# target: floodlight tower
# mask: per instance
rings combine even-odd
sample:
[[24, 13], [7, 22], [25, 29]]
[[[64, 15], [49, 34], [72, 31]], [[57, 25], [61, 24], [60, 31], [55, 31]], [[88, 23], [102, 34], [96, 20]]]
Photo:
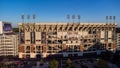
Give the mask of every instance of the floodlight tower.
[[69, 14], [67, 15], [68, 23], [70, 22], [70, 15]]
[[106, 25], [108, 22], [108, 16], [106, 16]]
[[115, 42], [116, 38], [116, 24], [115, 26], [116, 20], [115, 22], [116, 18], [117, 17], [113, 16], [113, 22], [114, 26], [113, 31], [113, 47], [115, 47], [116, 43], [115, 44], [116, 40]]
[[[104, 35], [105, 39], [104, 37], [106, 45], [105, 47], [108, 48], [108, 27], [109, 29], [108, 22], [108, 16], [106, 16], [106, 27], [104, 27], [105, 31], [105, 37]], [[111, 19], [111, 18], [110, 17], [110, 19]]]
[[114, 23], [115, 23], [116, 17], [114, 15], [113, 18]]
[[24, 23], [24, 15], [23, 14], [21, 15], [22, 23]]
[[33, 14], [33, 19], [35, 24], [36, 15], [34, 14]]
[[73, 23], [75, 22], [75, 15], [72, 15]]
[[109, 19], [110, 19], [110, 23], [112, 23], [112, 16], [110, 16]]
[[30, 19], [30, 15], [27, 15], [28, 23], [30, 22], [29, 19]]
[[78, 18], [79, 22], [77, 23], [80, 23], [80, 15], [78, 15]]

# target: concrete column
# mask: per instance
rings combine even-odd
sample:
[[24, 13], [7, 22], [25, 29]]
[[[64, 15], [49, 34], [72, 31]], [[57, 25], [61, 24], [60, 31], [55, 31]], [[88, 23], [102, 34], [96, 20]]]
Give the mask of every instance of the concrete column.
[[115, 49], [116, 47], [116, 46], [113, 42], [112, 44], [112, 49]]
[[21, 46], [21, 44], [18, 48], [18, 51], [24, 53], [25, 53], [25, 46]]
[[106, 46], [105, 47], [107, 50], [108, 48], [108, 41], [105, 41]]
[[31, 47], [30, 50], [31, 48], [31, 53], [34, 53], [35, 49], [34, 45], [29, 46]]
[[82, 44], [80, 44], [80, 51], [83, 51], [84, 49]]
[[101, 30], [98, 30], [98, 38], [100, 42], [101, 34]]
[[46, 53], [47, 52], [47, 48], [46, 45], [43, 45], [43, 53]]
[[67, 49], [66, 44], [62, 44], [62, 50], [66, 50]]
[[26, 58], [26, 55], [24, 54], [22, 54], [22, 58]]

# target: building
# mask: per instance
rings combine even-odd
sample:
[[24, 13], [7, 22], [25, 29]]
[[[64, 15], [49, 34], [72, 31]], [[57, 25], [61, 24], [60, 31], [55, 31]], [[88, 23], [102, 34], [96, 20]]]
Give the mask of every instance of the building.
[[12, 26], [10, 22], [6, 22], [0, 21], [0, 34], [7, 33], [13, 32], [12, 31]]
[[17, 56], [18, 54], [18, 35], [14, 33], [13, 34], [12, 27], [12, 26], [10, 22], [6, 22], [0, 21], [0, 56]]
[[116, 47], [116, 38], [115, 36], [116, 32], [115, 32], [117, 24], [113, 23], [107, 23], [109, 24], [103, 23], [20, 23], [18, 24], [19, 28], [19, 34], [20, 38], [19, 50], [19, 58], [30, 58], [47, 57], [51, 55], [57, 55], [65, 57], [70, 56], [82, 56], [86, 53], [90, 53], [94, 52], [98, 54], [100, 54], [102, 50], [103, 51], [108, 50], [113, 51]]
[[18, 54], [18, 35], [11, 33], [7, 33], [5, 34], [0, 34], [0, 56], [17, 56]]
[[116, 45], [117, 45], [116, 49], [119, 50], [120, 50], [120, 28], [118, 26], [116, 29]]

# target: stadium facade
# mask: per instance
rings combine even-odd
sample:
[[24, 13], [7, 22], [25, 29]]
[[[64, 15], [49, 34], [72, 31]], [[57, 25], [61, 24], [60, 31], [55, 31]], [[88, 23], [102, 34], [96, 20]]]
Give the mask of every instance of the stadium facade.
[[19, 58], [28, 58], [26, 57], [32, 58], [43, 57], [43, 58], [47, 57], [51, 55], [57, 55], [65, 57], [72, 56], [83, 56], [84, 53], [90, 53], [95, 52], [98, 54], [100, 54], [102, 51], [107, 50], [114, 51], [114, 50], [116, 47], [116, 42], [115, 44], [116, 38], [116, 28], [117, 24], [115, 23], [51, 23], [47, 22], [49, 23], [20, 23], [18, 24], [19, 28], [19, 50], [18, 48], [19, 54]]

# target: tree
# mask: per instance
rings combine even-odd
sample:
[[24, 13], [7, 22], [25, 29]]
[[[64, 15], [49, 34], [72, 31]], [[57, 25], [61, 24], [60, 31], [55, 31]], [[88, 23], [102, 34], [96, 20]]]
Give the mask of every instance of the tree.
[[105, 60], [99, 59], [97, 62], [97, 64], [98, 68], [110, 68], [108, 64]]
[[42, 66], [44, 62], [43, 61], [41, 58], [40, 63], [41, 67]]
[[58, 61], [54, 59], [55, 60], [51, 60], [49, 63], [49, 68], [58, 68]]
[[68, 68], [72, 68], [72, 61], [68, 58], [66, 63], [67, 67]]
[[88, 66], [84, 64], [81, 64], [81, 68], [88, 68]]
[[17, 28], [13, 28], [13, 32], [19, 32], [19, 29]]

